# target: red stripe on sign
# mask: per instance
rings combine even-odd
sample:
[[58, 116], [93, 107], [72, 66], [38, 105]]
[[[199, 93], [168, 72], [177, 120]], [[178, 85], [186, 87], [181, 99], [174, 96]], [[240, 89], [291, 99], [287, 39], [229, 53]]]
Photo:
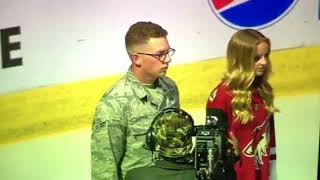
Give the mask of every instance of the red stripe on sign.
[[212, 0], [212, 2], [216, 9], [218, 10], [226, 6], [235, 0]]

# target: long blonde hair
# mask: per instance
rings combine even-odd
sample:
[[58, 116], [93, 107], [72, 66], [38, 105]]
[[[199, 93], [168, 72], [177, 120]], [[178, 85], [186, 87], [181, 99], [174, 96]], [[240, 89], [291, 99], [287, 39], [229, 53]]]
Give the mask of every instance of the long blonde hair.
[[253, 119], [251, 111], [251, 91], [254, 86], [258, 91], [264, 102], [266, 108], [269, 113], [273, 113], [277, 111], [273, 104], [274, 95], [273, 94], [271, 85], [268, 82], [268, 78], [271, 71], [271, 65], [270, 61], [267, 62], [266, 69], [264, 73], [260, 78], [255, 76], [254, 68], [257, 45], [262, 42], [268, 43], [269, 47], [269, 53], [271, 45], [270, 40], [261, 33], [255, 30], [250, 29], [238, 30], [234, 35], [233, 35], [228, 44], [227, 51], [227, 70], [223, 79], [224, 83], [232, 90], [234, 96], [232, 100], [232, 111], [236, 118], [236, 120], [244, 124], [252, 121]]

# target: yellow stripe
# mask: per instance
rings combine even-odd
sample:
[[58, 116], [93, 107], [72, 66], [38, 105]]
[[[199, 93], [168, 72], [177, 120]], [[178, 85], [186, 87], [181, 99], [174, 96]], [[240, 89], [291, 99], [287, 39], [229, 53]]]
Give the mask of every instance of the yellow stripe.
[[[92, 120], [96, 104], [106, 89], [107, 89], [123, 75], [116, 75], [99, 79], [74, 83], [38, 88], [22, 92], [8, 94], [0, 96], [0, 113], [1, 117], [0, 130], [0, 144], [6, 143], [35, 136], [74, 129], [91, 127]], [[277, 97], [284, 96], [291, 96], [307, 94], [320, 94], [320, 77], [318, 72], [320, 71], [320, 46], [313, 47], [276, 51], [272, 52], [271, 56], [274, 74], [271, 78], [271, 82], [274, 88]], [[168, 75], [177, 82], [180, 92], [182, 108], [188, 111], [205, 107], [206, 101], [209, 94], [219, 81], [225, 69], [225, 58], [203, 61], [194, 63], [174, 66], [169, 70]]]
[[[320, 76], [318, 72], [320, 69], [320, 46], [314, 47], [294, 49], [290, 49], [278, 51], [273, 51], [270, 58], [272, 62], [272, 70], [273, 72], [270, 78], [270, 81], [274, 88], [275, 94], [277, 97], [282, 96], [294, 96], [298, 95], [320, 93]], [[197, 63], [173, 67], [167, 75], [171, 77], [178, 83], [181, 95], [181, 105], [187, 109], [191, 109], [205, 106], [205, 103], [210, 93], [220, 80], [225, 70], [226, 62], [225, 58], [221, 58], [219, 59], [203, 61]]]

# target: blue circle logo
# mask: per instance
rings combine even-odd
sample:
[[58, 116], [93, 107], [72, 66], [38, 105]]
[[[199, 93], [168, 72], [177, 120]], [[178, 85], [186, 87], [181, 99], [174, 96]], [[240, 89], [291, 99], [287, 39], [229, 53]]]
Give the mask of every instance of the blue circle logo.
[[238, 29], [250, 28], [255, 29], [261, 29], [269, 26], [273, 24], [281, 19], [289, 12], [290, 12], [298, 0], [208, 0], [211, 8], [214, 13], [218, 18], [220, 20], [227, 25], [233, 28]]

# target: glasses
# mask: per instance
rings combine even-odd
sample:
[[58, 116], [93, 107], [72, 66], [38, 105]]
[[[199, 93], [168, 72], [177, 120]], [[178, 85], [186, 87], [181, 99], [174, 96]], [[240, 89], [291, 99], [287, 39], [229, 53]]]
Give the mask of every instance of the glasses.
[[171, 48], [169, 48], [168, 51], [156, 54], [146, 53], [136, 53], [138, 54], [147, 55], [151, 56], [155, 58], [161, 62], [163, 63], [165, 62], [167, 57], [171, 57], [175, 52], [175, 49]]

